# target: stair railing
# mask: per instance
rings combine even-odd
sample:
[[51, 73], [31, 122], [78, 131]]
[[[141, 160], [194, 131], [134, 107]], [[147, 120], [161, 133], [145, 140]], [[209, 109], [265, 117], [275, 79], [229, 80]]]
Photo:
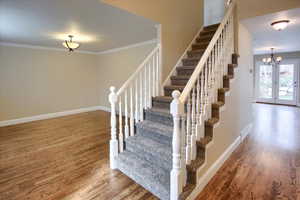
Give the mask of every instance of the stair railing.
[[223, 76], [228, 74], [227, 67], [230, 62], [235, 49], [234, 45], [236, 8], [236, 1], [233, 0], [225, 16], [196, 67], [186, 86], [182, 92], [176, 91], [172, 93], [173, 100], [170, 106], [170, 110], [173, 117], [174, 126], [173, 130], [172, 153], [172, 159], [173, 163], [170, 176], [171, 190], [170, 192], [171, 200], [177, 200], [182, 192], [183, 188], [186, 184], [186, 166], [188, 165], [197, 158], [197, 149], [196, 142], [201, 140], [204, 136], [205, 121], [212, 117], [212, 103], [217, 102], [218, 100], [218, 89], [223, 87]]
[[161, 91], [161, 46], [159, 43], [126, 82], [123, 85], [116, 93], [115, 87], [110, 87], [109, 101], [111, 105], [111, 129], [110, 152], [110, 166], [113, 170], [117, 168], [117, 163], [116, 159], [119, 153], [124, 151], [124, 143], [127, 138], [135, 135], [135, 124], [144, 120], [144, 110], [152, 107], [152, 97], [158, 96]]

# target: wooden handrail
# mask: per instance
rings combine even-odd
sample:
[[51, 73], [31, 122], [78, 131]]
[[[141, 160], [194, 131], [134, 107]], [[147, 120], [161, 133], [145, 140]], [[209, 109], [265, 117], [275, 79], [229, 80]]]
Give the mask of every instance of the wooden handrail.
[[181, 94], [179, 99], [182, 103], [186, 102], [187, 99], [196, 82], [198, 77], [204, 66], [211, 53], [223, 30], [229, 18], [234, 10], [233, 10], [236, 5], [236, 0], [233, 0], [223, 20], [217, 30], [208, 46], [200, 60], [193, 73], [186, 86]]

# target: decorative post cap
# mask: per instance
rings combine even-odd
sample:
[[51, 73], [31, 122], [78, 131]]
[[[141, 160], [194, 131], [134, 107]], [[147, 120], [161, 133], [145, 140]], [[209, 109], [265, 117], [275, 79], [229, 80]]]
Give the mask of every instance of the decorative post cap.
[[172, 97], [175, 99], [179, 99], [179, 98], [181, 94], [178, 90], [176, 90], [172, 92]]
[[172, 92], [172, 95], [173, 99], [170, 105], [170, 110], [172, 115], [182, 115], [184, 112], [184, 105], [183, 107], [184, 103], [183, 105], [179, 100], [180, 95], [181, 95], [180, 91], [176, 90]]
[[111, 86], [110, 89], [111, 93], [115, 93], [115, 89], [117, 89], [113, 86]]

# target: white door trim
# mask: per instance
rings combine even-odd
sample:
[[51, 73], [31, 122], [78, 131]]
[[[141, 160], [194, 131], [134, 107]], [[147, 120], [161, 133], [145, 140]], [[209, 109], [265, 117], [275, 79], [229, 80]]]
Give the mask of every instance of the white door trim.
[[[299, 91], [299, 61], [296, 59], [285, 59], [277, 66], [278, 68], [278, 70], [275, 71], [275, 78], [277, 83], [275, 86], [275, 103], [289, 105], [297, 105], [298, 101]], [[279, 77], [279, 65], [283, 65], [281, 64], [294, 64], [294, 82], [296, 82], [296, 86], [294, 88], [294, 95], [293, 100], [280, 100], [279, 97]]]

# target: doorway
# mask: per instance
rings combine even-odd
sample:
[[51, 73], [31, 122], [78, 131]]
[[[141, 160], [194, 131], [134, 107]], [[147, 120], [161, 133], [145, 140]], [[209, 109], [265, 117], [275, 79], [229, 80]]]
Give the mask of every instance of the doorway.
[[297, 105], [298, 90], [299, 84], [299, 61], [297, 60], [290, 59], [288, 60], [283, 60], [280, 64], [276, 65], [266, 65], [262, 62], [258, 62], [256, 66], [256, 89], [255, 87], [256, 95], [256, 101], [258, 102], [278, 104], [291, 105]]

